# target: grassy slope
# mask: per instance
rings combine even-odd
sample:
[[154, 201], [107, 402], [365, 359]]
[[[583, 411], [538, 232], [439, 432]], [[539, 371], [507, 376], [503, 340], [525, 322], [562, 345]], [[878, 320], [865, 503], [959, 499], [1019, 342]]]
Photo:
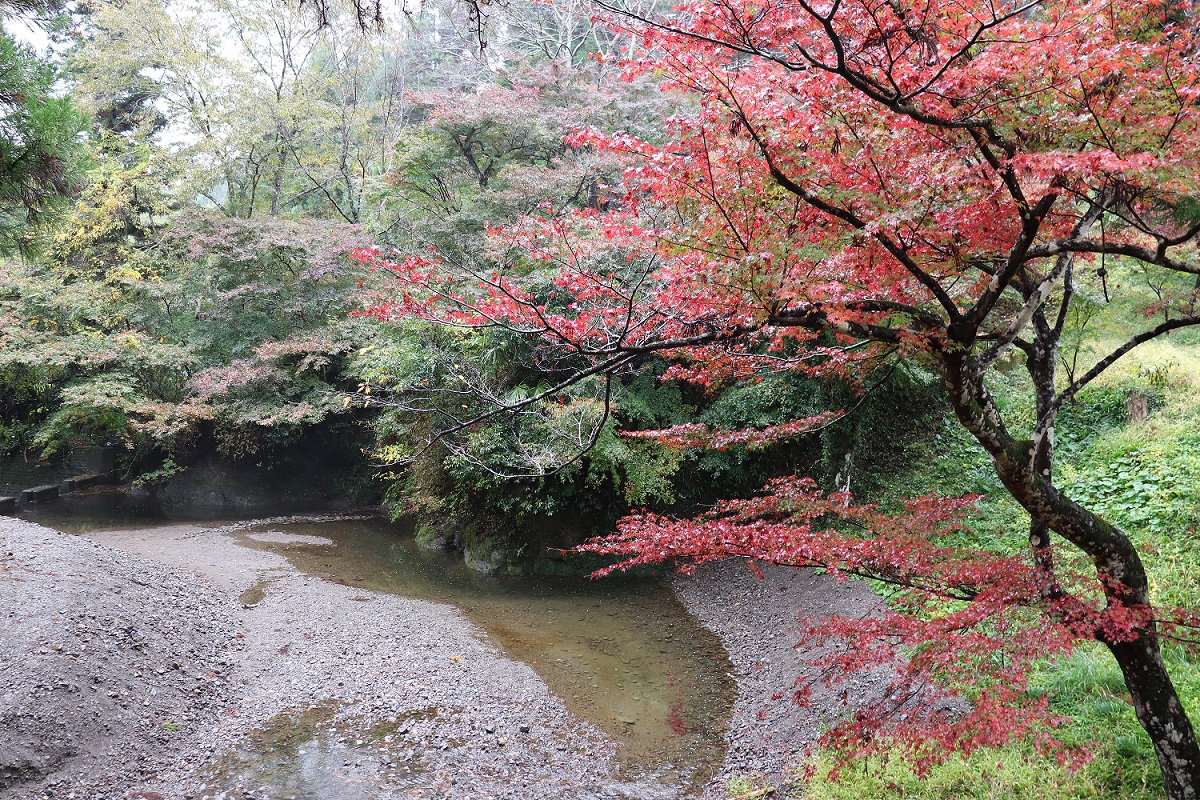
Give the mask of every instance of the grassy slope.
[[[1063, 416], [1059, 441], [1059, 477], [1068, 492], [1129, 531], [1143, 552], [1158, 603], [1200, 607], [1200, 335], [1178, 334], [1141, 347], [1111, 368]], [[899, 759], [858, 765], [833, 781], [818, 777], [806, 789], [809, 800], [880, 798], [1027, 798], [1031, 800], [1140, 800], [1164, 796], [1151, 746], [1129, 706], [1120, 673], [1107, 651], [1086, 647], [1064, 661], [1045, 665], [1034, 683], [1050, 693], [1055, 711], [1071, 716], [1073, 723], [1057, 733], [1066, 743], [1087, 746], [1093, 759], [1074, 771], [1020, 743], [948, 761], [920, 780]], [[911, 463], [922, 465], [892, 487], [891, 498], [928, 493], [986, 493], [976, 530], [1003, 534], [979, 538], [995, 549], [1022, 547], [1028, 518], [1001, 490], [983, 453], [951, 420]], [[1200, 660], [1172, 648], [1167, 654], [1174, 679], [1193, 718], [1200, 725]], [[1129, 306], [1112, 308], [1089, 333], [1081, 364], [1116, 345], [1135, 312]], [[1126, 423], [1125, 400], [1135, 391], [1150, 396], [1152, 413], [1144, 422]], [[1001, 397], [1020, 398], [1021, 373], [1013, 372], [997, 381], [996, 390]], [[1010, 411], [1031, 423], [1032, 412], [1013, 406]]]

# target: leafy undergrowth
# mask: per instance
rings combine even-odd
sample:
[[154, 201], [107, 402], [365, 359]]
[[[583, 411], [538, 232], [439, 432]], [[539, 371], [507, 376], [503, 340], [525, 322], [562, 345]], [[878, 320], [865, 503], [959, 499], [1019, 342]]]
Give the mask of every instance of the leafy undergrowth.
[[[1088, 747], [1093, 759], [1073, 770], [1035, 753], [1030, 747], [1020, 744], [977, 752], [967, 757], [956, 757], [934, 768], [929, 775], [919, 779], [901, 759], [875, 760], [842, 771], [836, 781], [827, 779], [833, 762], [825, 756], [816, 761], [817, 776], [809, 785], [805, 800], [860, 800], [864, 798], [919, 798], [923, 800], [985, 800], [1017, 797], [1027, 800], [1156, 800], [1165, 794], [1149, 739], [1140, 727], [1127, 700], [1119, 669], [1107, 654], [1097, 649], [1078, 652], [1063, 662], [1047, 666], [1034, 683], [1051, 694], [1053, 711], [1070, 715], [1074, 722], [1057, 733], [1066, 744]], [[1177, 652], [1167, 656], [1184, 700], [1200, 700], [1200, 677], [1196, 663]]]
[[[1156, 601], [1163, 606], [1200, 606], [1200, 349], [1191, 338], [1174, 337], [1172, 341], [1152, 343], [1116, 366], [1064, 412], [1058, 437], [1059, 481], [1067, 493], [1129, 531], [1142, 552]], [[1066, 660], [1044, 664], [1031, 685], [1049, 694], [1052, 710], [1073, 720], [1055, 733], [1067, 745], [1087, 748], [1092, 759], [1072, 770], [1021, 742], [948, 760], [919, 778], [902, 758], [872, 760], [841, 771], [835, 780], [828, 777], [834, 762], [827, 754], [817, 755], [816, 776], [807, 784], [805, 800], [916, 798], [923, 800], [977, 800], [1018, 797], [1033, 800], [1149, 800], [1165, 796], [1151, 742], [1136, 720], [1118, 668], [1107, 652], [1098, 646], [1079, 650]], [[933, 491], [948, 495], [972, 492], [984, 494], [974, 526], [976, 534], [963, 543], [1012, 554], [1023, 547], [1028, 519], [998, 484], [984, 453], [949, 419], [928, 447], [925, 457], [913, 460], [921, 466], [895, 483], [887, 496], [873, 499], [886, 504], [899, 498]], [[1184, 703], [1200, 720], [1200, 659], [1170, 646], [1164, 656]], [[1149, 418], [1127, 423], [1127, 402], [1136, 395], [1148, 398]], [[992, 389], [1007, 395], [1005, 382], [1022, 380], [1013, 372]]]

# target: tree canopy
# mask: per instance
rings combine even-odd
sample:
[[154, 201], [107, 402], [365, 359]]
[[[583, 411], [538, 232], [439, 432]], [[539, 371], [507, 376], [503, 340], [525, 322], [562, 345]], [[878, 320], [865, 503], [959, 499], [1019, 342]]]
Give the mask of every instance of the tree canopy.
[[[498, 414], [539, 412], [550, 421], [568, 407], [577, 446], [595, 444], [619, 375], [655, 352], [678, 360], [667, 376], [709, 385], [766, 372], [849, 377], [867, 391], [880, 364], [901, 356], [927, 363], [939, 374], [958, 421], [987, 452], [1004, 487], [1031, 516], [1024, 556], [1000, 559], [952, 545], [964, 501], [919, 500], [899, 515], [883, 515], [795, 478], [769, 485], [758, 500], [731, 501], [692, 521], [637, 514], [588, 549], [629, 557], [626, 565], [679, 559], [701, 561], [733, 555], [858, 574], [908, 587], [904, 603], [884, 620], [841, 621], [834, 628], [849, 640], [842, 667], [859, 667], [887, 657], [879, 639], [910, 645], [891, 703], [834, 729], [854, 751], [871, 750], [874, 730], [932, 753], [943, 745], [968, 749], [1023, 732], [1040, 715], [1000, 711], [1002, 705], [1039, 709], [1022, 684], [1033, 662], [1089, 639], [1104, 643], [1121, 665], [1139, 717], [1154, 743], [1170, 798], [1192, 797], [1200, 783], [1200, 748], [1160, 656], [1161, 637], [1190, 640], [1193, 613], [1154, 606], [1139, 553], [1126, 533], [1065, 495], [1054, 479], [1054, 432], [1063, 405], [1123, 355], [1149, 340], [1198, 323], [1195, 290], [1175, 294], [1161, 323], [1152, 321], [1064, 384], [1057, 375], [1063, 334], [1081, 288], [1105, 277], [1105, 259], [1125, 258], [1171, 278], [1200, 275], [1195, 253], [1200, 81], [1191, 3], [1075, 2], [767, 2], [684, 3], [662, 16], [607, 5], [619, 30], [640, 38], [644, 50], [625, 64], [629, 77], [657, 76], [698, 103], [696, 112], [671, 118], [665, 143], [621, 133], [580, 132], [569, 141], [633, 158], [621, 202], [602, 210], [544, 211], [495, 233], [499, 267], [425, 255], [399, 259], [368, 249], [357, 257], [398, 277], [399, 290], [384, 290], [372, 314], [523, 336], [550, 378], [540, 392], [458, 416], [432, 430], [430, 442], [451, 442]], [[675, 447], [759, 447], [819, 429], [837, 414], [829, 412], [760, 429], [725, 431], [689, 424], [646, 434]], [[1033, 421], [1026, 426], [995, 402], [987, 377], [1007, 351], [1017, 351], [1029, 375]], [[965, 667], [980, 688], [971, 714], [912, 699]], [[590, 389], [594, 401], [564, 399], [578, 386]]]
[[[55, 93], [56, 68], [36, 55], [28, 46], [20, 44], [8, 31], [0, 27], [0, 118], [4, 119], [0, 133], [0, 242], [7, 251], [21, 245], [29, 224], [39, 222], [47, 212], [72, 192], [79, 178], [79, 161], [82, 151], [79, 135], [86, 123], [85, 118], [74, 109], [70, 100]], [[35, 11], [41, 4], [4, 4], [12, 11]]]

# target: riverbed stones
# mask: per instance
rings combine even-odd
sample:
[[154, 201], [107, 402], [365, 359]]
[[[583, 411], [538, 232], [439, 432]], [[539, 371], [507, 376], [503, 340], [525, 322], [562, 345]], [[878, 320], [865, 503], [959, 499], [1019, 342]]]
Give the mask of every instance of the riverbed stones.
[[[613, 742], [573, 718], [528, 666], [505, 657], [452, 607], [332, 584], [294, 571], [281, 555], [241, 547], [229, 533], [251, 523], [213, 530], [191, 525], [94, 535], [105, 543], [155, 559], [159, 563], [15, 520], [0, 519], [0, 752], [10, 761], [0, 794], [13, 800], [53, 797], [123, 798], [154, 791], [165, 797], [303, 797], [305, 792], [268, 787], [251, 747], [272, 720], [319, 706], [334, 709], [295, 750], [359, 763], [352, 776], [377, 797], [506, 798], [513, 800], [570, 800], [724, 798], [727, 779], [742, 772], [782, 775], [797, 749], [844, 707], [838, 694], [818, 695], [818, 709], [804, 713], [770, 697], [789, 688], [814, 654], [795, 651], [795, 621], [799, 613], [869, 613], [876, 600], [864, 587], [838, 583], [809, 572], [765, 569], [762, 581], [740, 564], [716, 565], [680, 582], [676, 590], [690, 610], [723, 638], [741, 690], [729, 737], [729, 759], [707, 787], [682, 787], [659, 775], [631, 779], [616, 770]], [[242, 610], [238, 596], [269, 577], [271, 587], [258, 607]], [[871, 678], [850, 688], [851, 697], [867, 697], [882, 684]]]
[[265, 543], [296, 544], [331, 547], [335, 545], [334, 541], [326, 537], [311, 535], [295, 534], [271, 530], [273, 531], [256, 532], [245, 534], [248, 538]]
[[508, 562], [508, 551], [504, 547], [486, 538], [468, 544], [463, 551], [463, 559], [468, 568], [481, 574], [493, 574], [503, 570]]
[[[614, 743], [573, 717], [527, 665], [509, 659], [451, 606], [374, 593], [370, 603], [354, 602], [364, 589], [337, 585], [294, 572], [279, 554], [243, 548], [229, 532], [179, 525], [150, 530], [91, 534], [119, 547], [133, 549], [201, 575], [189, 577], [233, 617], [234, 631], [225, 641], [236, 654], [235, 663], [212, 678], [224, 695], [208, 712], [154, 717], [140, 727], [162, 740], [128, 744], [125, 757], [141, 776], [121, 783], [120, 797], [139, 790], [192, 798], [319, 796], [324, 798], [429, 796], [449, 800], [476, 798], [615, 800], [619, 798], [680, 798], [679, 788], [650, 776], [631, 781], [618, 773]], [[122, 713], [145, 711], [144, 701], [155, 697], [141, 690], [132, 664], [127, 675], [112, 675], [130, 660], [153, 681], [160, 666], [112, 656], [120, 651], [109, 648], [105, 664], [93, 663], [102, 679], [93, 694]], [[299, 714], [315, 705], [335, 709], [331, 718], [312, 727], [311, 739], [283, 758], [253, 749], [280, 714]], [[32, 800], [50, 788], [54, 796], [98, 797], [103, 776], [97, 761], [24, 782], [11, 797]], [[268, 576], [272, 586], [256, 609], [242, 610], [237, 596]], [[141, 609], [140, 587], [111, 586], [112, 601]], [[488, 725], [507, 733], [505, 746], [478, 743]], [[396, 726], [391, 741], [372, 735]], [[182, 750], [163, 749], [184, 739], [190, 743]], [[131, 645], [146, 637], [135, 624]], [[365, 795], [340, 784], [352, 778]], [[330, 770], [312, 760], [325, 752]], [[296, 752], [306, 750], [300, 776]], [[359, 765], [344, 773], [345, 759]], [[281, 764], [291, 771], [282, 776], [275, 769]], [[61, 537], [68, 545], [80, 538]]]
[[797, 760], [831, 723], [883, 696], [894, 676], [883, 670], [859, 674], [847, 682], [830, 687], [816, 683], [809, 706], [802, 708], [789, 700], [798, 682], [819, 676], [821, 667], [813, 665], [834, 647], [801, 642], [799, 620], [828, 615], [865, 616], [880, 610], [881, 599], [863, 582], [837, 580], [818, 571], [761, 564], [756, 574], [740, 559], [704, 564], [691, 575], [676, 576], [675, 592], [688, 610], [724, 641], [740, 691], [727, 737], [728, 748], [724, 770], [708, 786], [713, 791], [735, 777], [754, 774], [767, 778], [781, 788], [776, 797], [803, 797], [803, 791], [787, 792], [789, 777], [802, 771]]
[[457, 540], [457, 521], [451, 517], [445, 517], [441, 519], [426, 521], [419, 525], [415, 533], [415, 539], [418, 545], [429, 550], [449, 550], [454, 548]]
[[158, 564], [15, 519], [1, 519], [0, 552], [11, 553], [0, 565], [0, 794], [16, 798], [48, 792], [56, 796], [101, 796], [103, 787], [133, 785], [139, 772], [160, 768], [187, 738], [161, 726], [172, 719], [188, 727], [220, 701], [226, 687], [220, 676], [229, 664], [232, 623], [209, 592], [195, 586], [196, 581]]

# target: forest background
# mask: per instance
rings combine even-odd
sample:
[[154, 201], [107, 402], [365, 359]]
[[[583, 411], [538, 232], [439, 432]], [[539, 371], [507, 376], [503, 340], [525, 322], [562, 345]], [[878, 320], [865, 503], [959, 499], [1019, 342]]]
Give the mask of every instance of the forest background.
[[[316, 30], [308, 10], [268, 2], [79, 4], [69, 16], [26, 7], [53, 31], [53, 55], [39, 56], [6, 31], [0, 41], [6, 125], [0, 196], [0, 451], [23, 459], [56, 459], [79, 444], [117, 444], [122, 480], [154, 488], [211, 459], [242, 463], [351, 501], [384, 500], [395, 513], [413, 517], [426, 544], [459, 547], [480, 567], [518, 570], [564, 568], [546, 553], [606, 532], [631, 508], [687, 515], [723, 497], [751, 495], [771, 478], [799, 473], [887, 508], [923, 492], [985, 495], [971, 524], [981, 532], [1027, 527], [1027, 519], [1001, 488], [985, 455], [952, 420], [939, 378], [918, 357], [887, 364], [861, 393], [861, 382], [759, 374], [712, 385], [661, 379], [668, 366], [649, 356], [619, 379], [609, 419], [586, 391], [536, 415], [494, 418], [428, 447], [429, 410], [518, 401], [549, 385], [527, 340], [498, 331], [470, 334], [427, 324], [354, 315], [388, 290], [387, 279], [346, 255], [367, 244], [469, 264], [507, 264], [501, 228], [527, 216], [574, 209], [603, 209], [620, 198], [624, 158], [569, 139], [581, 127], [665, 141], [664, 118], [690, 112], [687, 97], [661, 94], [651, 81], [624, 82], [614, 59], [638, 43], [591, 21], [586, 3], [510, 3], [494, 10], [484, 54], [464, 5], [435, 2], [366, 34], [351, 19]], [[1059, 432], [1060, 476], [1067, 490], [1135, 535], [1161, 602], [1196, 607], [1200, 569], [1200, 438], [1197, 335], [1185, 330], [1142, 347], [1077, 396], [1064, 413]], [[807, 785], [811, 797], [1157, 797], [1163, 794], [1152, 749], [1129, 707], [1120, 673], [1103, 650], [1088, 648], [1038, 669], [1033, 687], [1073, 721], [1056, 735], [1091, 754], [1085, 764], [1070, 769], [1021, 742], [946, 761], [918, 780], [900, 758], [873, 761]], [[1116, 259], [1081, 287], [1060, 366], [1069, 379], [1122, 339], [1132, 322], [1159, 313], [1195, 288], [1188, 276], [1163, 278]], [[763, 428], [843, 407], [854, 409], [836, 424], [771, 448], [680, 449], [617, 434], [699, 422], [715, 429]], [[1019, 416], [1028, 381], [1015, 362], [988, 387]], [[1167, 656], [1189, 708], [1200, 699], [1200, 677], [1188, 654], [1170, 649]]]

